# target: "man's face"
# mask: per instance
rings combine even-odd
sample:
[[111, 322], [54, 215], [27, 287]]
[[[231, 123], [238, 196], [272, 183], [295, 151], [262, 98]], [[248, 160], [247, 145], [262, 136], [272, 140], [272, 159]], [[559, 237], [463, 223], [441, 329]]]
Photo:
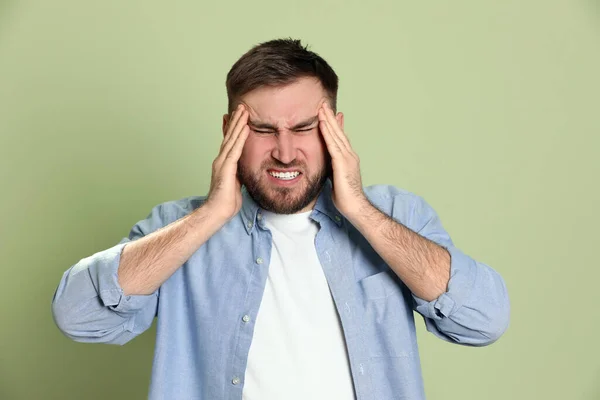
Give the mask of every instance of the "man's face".
[[[238, 177], [254, 200], [265, 210], [281, 214], [298, 213], [312, 209], [327, 177], [331, 167], [328, 151], [319, 129], [318, 110], [327, 99], [326, 93], [317, 78], [301, 78], [290, 84], [279, 87], [262, 87], [244, 95], [240, 100], [248, 109], [250, 133], [245, 143], [238, 165]], [[337, 117], [339, 124], [344, 124], [341, 112]], [[227, 117], [226, 115], [223, 126], [225, 133]]]

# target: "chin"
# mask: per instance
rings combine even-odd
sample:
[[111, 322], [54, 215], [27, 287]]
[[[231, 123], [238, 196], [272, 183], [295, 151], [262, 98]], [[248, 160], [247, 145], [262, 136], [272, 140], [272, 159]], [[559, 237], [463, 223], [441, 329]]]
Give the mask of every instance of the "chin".
[[310, 204], [315, 198], [310, 198], [306, 187], [282, 188], [267, 188], [263, 187], [259, 192], [254, 194], [253, 197], [259, 206], [265, 210], [279, 214], [292, 214], [300, 212]]
[[325, 169], [313, 176], [301, 174], [298, 180], [287, 184], [282, 182], [281, 185], [273, 181], [271, 176], [266, 171], [257, 174], [253, 174], [243, 167], [238, 169], [238, 176], [241, 182], [246, 188], [249, 194], [262, 209], [279, 214], [292, 214], [300, 212], [309, 206], [318, 196], [327, 178]]

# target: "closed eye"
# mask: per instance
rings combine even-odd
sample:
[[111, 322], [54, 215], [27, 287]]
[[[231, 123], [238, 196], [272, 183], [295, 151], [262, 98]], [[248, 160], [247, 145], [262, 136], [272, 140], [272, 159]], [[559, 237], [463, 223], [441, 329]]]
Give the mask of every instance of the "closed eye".
[[[276, 134], [277, 132], [278, 131], [264, 130], [252, 129], [255, 133], [262, 134]], [[315, 127], [312, 127], [310, 128], [297, 129], [293, 131], [295, 132], [309, 132], [315, 129]]]
[[312, 131], [317, 127], [312, 127], [308, 128], [297, 129], [293, 132], [308, 132]]

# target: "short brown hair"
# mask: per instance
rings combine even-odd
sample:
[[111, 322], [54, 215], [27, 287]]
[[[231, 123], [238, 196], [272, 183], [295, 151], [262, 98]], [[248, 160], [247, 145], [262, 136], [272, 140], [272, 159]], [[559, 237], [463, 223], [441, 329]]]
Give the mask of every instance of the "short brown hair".
[[332, 108], [336, 110], [336, 105], [338, 86], [338, 78], [335, 72], [324, 59], [301, 44], [301, 40], [290, 39], [276, 39], [256, 45], [242, 56], [232, 67], [227, 75], [226, 84], [228, 99], [228, 111], [232, 112], [240, 97], [262, 86], [279, 86], [288, 84], [302, 77], [317, 77], [330, 99]]

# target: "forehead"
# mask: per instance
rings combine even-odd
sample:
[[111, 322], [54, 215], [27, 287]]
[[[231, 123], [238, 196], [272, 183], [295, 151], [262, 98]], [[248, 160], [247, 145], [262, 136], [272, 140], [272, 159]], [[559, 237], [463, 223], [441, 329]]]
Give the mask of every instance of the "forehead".
[[250, 118], [264, 122], [272, 123], [278, 125], [292, 124], [317, 115], [318, 109], [327, 98], [326, 93], [318, 79], [310, 77], [311, 78], [301, 78], [291, 83], [284, 86], [274, 87], [263, 87], [252, 91], [243, 96], [241, 100], [249, 109]]

